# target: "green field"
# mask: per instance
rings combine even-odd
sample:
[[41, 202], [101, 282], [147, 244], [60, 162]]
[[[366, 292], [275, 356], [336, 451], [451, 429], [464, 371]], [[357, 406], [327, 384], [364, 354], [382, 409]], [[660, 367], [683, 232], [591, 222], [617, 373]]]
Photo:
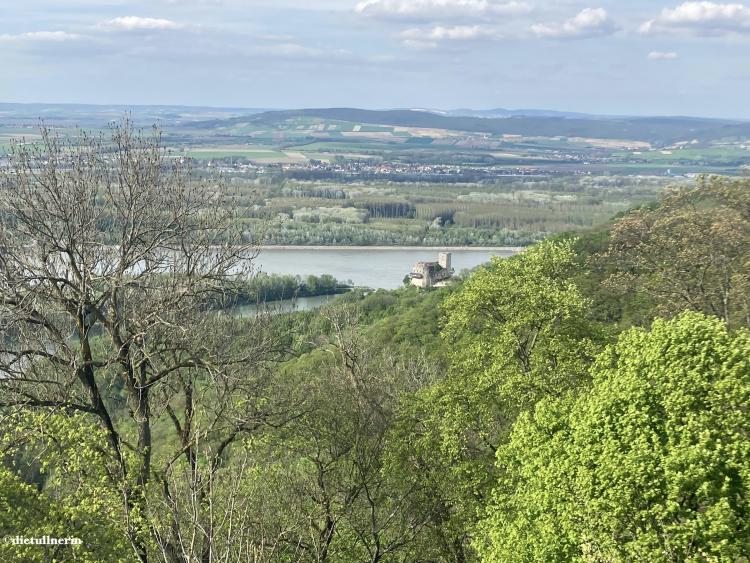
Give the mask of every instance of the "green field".
[[627, 160], [642, 160], [651, 163], [685, 163], [708, 164], [724, 164], [742, 161], [750, 163], [750, 151], [736, 146], [716, 147], [644, 151], [639, 154], [635, 152], [617, 152], [614, 156]]
[[245, 158], [253, 160], [275, 160], [288, 158], [285, 152], [273, 150], [232, 149], [217, 149], [207, 150], [188, 150], [183, 155], [200, 160], [211, 160], [227, 158]]

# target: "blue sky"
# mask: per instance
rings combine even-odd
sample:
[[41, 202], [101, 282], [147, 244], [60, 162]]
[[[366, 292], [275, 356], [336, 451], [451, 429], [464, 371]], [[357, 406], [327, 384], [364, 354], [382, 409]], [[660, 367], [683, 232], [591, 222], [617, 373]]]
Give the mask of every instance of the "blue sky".
[[25, 0], [6, 5], [0, 24], [1, 75], [0, 101], [144, 104], [169, 104], [275, 108], [349, 106], [376, 108], [405, 107], [444, 108], [539, 108], [612, 114], [685, 115], [750, 118], [750, 3], [573, 0]]

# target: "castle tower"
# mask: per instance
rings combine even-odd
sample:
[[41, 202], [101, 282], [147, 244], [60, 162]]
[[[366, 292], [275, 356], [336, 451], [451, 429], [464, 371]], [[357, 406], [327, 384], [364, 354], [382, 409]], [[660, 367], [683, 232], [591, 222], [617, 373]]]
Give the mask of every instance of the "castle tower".
[[443, 268], [447, 270], [451, 270], [451, 262], [452, 254], [449, 252], [443, 252], [439, 253], [438, 260], [439, 265]]

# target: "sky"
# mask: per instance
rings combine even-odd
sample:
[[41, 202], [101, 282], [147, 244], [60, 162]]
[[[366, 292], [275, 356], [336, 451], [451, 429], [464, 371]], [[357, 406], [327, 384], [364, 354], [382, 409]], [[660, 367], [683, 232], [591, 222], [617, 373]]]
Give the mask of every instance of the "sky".
[[680, 3], [655, 0], [25, 0], [7, 2], [0, 23], [0, 101], [30, 103], [153, 104], [261, 108], [346, 107], [379, 108], [536, 108], [616, 115], [685, 115], [750, 119], [750, 4], [701, 1]]

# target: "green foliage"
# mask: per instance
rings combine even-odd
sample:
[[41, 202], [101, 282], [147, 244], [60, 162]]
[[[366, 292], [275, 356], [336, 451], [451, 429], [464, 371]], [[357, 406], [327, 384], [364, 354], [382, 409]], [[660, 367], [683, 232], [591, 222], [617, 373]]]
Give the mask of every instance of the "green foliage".
[[415, 532], [420, 526], [419, 510], [412, 510], [412, 492], [400, 489], [395, 475], [383, 469], [385, 434], [391, 423], [399, 394], [410, 390], [422, 375], [423, 364], [394, 358], [373, 346], [351, 324], [350, 309], [326, 310], [330, 325], [330, 336], [315, 350], [285, 365], [279, 391], [299, 406], [300, 414], [278, 431], [247, 444], [251, 465], [242, 488], [254, 513], [262, 514], [261, 523], [252, 528], [257, 542], [263, 540], [273, 547], [271, 561], [332, 561], [341, 562], [414, 560]]
[[518, 410], [532, 405], [539, 399], [551, 393], [559, 394], [578, 386], [586, 377], [587, 358], [591, 358], [596, 349], [591, 340], [597, 333], [586, 319], [588, 303], [570, 278], [573, 267], [574, 254], [571, 241], [541, 243], [516, 258], [508, 260], [493, 258], [491, 264], [480, 270], [465, 283], [462, 291], [449, 298], [444, 305], [447, 320], [444, 335], [453, 348], [452, 355], [455, 370], [460, 373], [462, 379], [473, 377], [479, 394], [491, 389], [491, 395], [501, 396], [505, 410]]
[[498, 450], [496, 465], [499, 477], [494, 489], [484, 520], [476, 527], [475, 546], [483, 561], [522, 561], [526, 562], [545, 561], [570, 561], [580, 554], [575, 539], [570, 537], [576, 509], [570, 482], [566, 478], [573, 462], [569, 453], [570, 431], [567, 415], [573, 401], [570, 397], [560, 399], [545, 399], [539, 402], [533, 412], [522, 413], [514, 425], [509, 442]]
[[531, 244], [545, 237], [546, 231], [510, 231], [506, 229], [485, 229], [466, 227], [452, 227], [448, 229], [430, 229], [428, 223], [412, 221], [404, 224], [400, 218], [389, 222], [372, 222], [361, 225], [338, 223], [319, 224], [287, 221], [274, 223], [269, 226], [266, 221], [256, 220], [249, 221], [248, 230], [264, 233], [264, 242], [269, 245], [374, 246], [382, 245], [395, 246], [518, 246]]
[[7, 467], [0, 465], [0, 537], [15, 537], [40, 538], [46, 535], [55, 538], [77, 538], [83, 541], [81, 545], [60, 545], [56, 546], [0, 544], [0, 560], [37, 562], [60, 561], [78, 561], [97, 563], [102, 561], [125, 562], [133, 561], [132, 551], [124, 531], [119, 498], [102, 463], [102, 452], [105, 442], [102, 432], [79, 415], [71, 416], [49, 412], [11, 414], [4, 419], [0, 445], [7, 454], [24, 449], [41, 464], [41, 470], [46, 477], [44, 487], [41, 491], [23, 481]]
[[670, 321], [656, 321], [650, 332], [635, 328], [623, 334], [617, 343], [600, 356], [593, 368], [594, 388], [572, 404], [572, 399], [542, 401], [533, 412], [519, 417], [508, 445], [498, 451], [497, 466], [501, 473], [492, 504], [479, 529], [479, 550], [485, 561], [536, 561], [540, 560], [673, 561], [740, 560], [750, 551], [749, 499], [750, 473], [750, 418], [746, 415], [750, 397], [750, 336], [746, 331], [731, 333], [721, 321], [690, 312]]
[[[551, 234], [600, 225], [614, 215], [654, 196], [665, 181], [657, 179], [639, 179], [604, 177], [542, 178], [509, 177], [480, 182], [470, 181], [439, 183], [417, 175], [410, 181], [370, 181], [353, 183], [351, 178], [305, 181], [281, 177], [273, 179], [263, 175], [257, 183], [236, 179], [237, 197], [254, 205], [246, 224], [248, 232], [257, 232], [266, 244], [329, 245], [481, 246], [518, 246], [532, 244]], [[367, 217], [355, 224], [344, 221], [349, 214], [359, 218], [358, 212], [367, 213]], [[465, 166], [464, 173], [473, 169]]]
[[[45, 548], [0, 546], [0, 559], [52, 560], [128, 561], [134, 536], [157, 561], [161, 551], [185, 548], [189, 535], [210, 528], [210, 549], [227, 557], [248, 553], [258, 562], [471, 561], [740, 561], [750, 550], [750, 514], [747, 486], [750, 475], [750, 334], [730, 328], [743, 323], [750, 202], [742, 182], [713, 179], [619, 218], [612, 228], [547, 240], [508, 260], [496, 259], [453, 286], [422, 292], [408, 286], [395, 291], [352, 290], [319, 311], [277, 316], [258, 326], [242, 321], [211, 336], [227, 339], [230, 348], [246, 346], [244, 335], [258, 330], [280, 364], [262, 366], [260, 385], [224, 395], [217, 391], [235, 379], [202, 377], [191, 380], [189, 395], [202, 397], [194, 411], [179, 397], [154, 405], [152, 472], [173, 463], [173, 469], [141, 489], [132, 480], [116, 482], [118, 468], [104, 454], [103, 435], [82, 416], [68, 417], [45, 410], [8, 419], [0, 443], [8, 458], [0, 473], [0, 532], [27, 535], [74, 535], [86, 542], [75, 551], [54, 553]], [[405, 228], [413, 201], [415, 214], [452, 211], [450, 198], [412, 192], [395, 207], [369, 193], [372, 214], [401, 224], [389, 234], [436, 241], [468, 233], [463, 227]], [[332, 277], [259, 276], [240, 287], [240, 302], [333, 293], [342, 289]], [[118, 425], [128, 414], [124, 387], [109, 382], [104, 399]], [[728, 272], [731, 312], [720, 319], [681, 310], [713, 311], [723, 275]], [[238, 438], [221, 447], [225, 421], [207, 423], [214, 407], [241, 418]], [[170, 428], [184, 411], [184, 419], [198, 425], [193, 440]], [[326, 242], [355, 234], [351, 225], [327, 225]], [[122, 494], [143, 495], [142, 508], [123, 515]], [[245, 364], [230, 375], [249, 385], [255, 372]], [[488, 196], [467, 189], [466, 200], [477, 211]], [[311, 226], [285, 222], [281, 227], [304, 237]], [[107, 356], [103, 337], [91, 338], [96, 358]], [[126, 446], [124, 468], [137, 467], [137, 452]], [[327, 195], [310, 189], [286, 194], [301, 199]], [[692, 291], [682, 302], [668, 296], [674, 288]], [[522, 197], [530, 205], [546, 206], [537, 192]], [[630, 329], [602, 351], [625, 327], [654, 324], [650, 330]], [[173, 449], [192, 447], [196, 454], [177, 459]], [[604, 280], [619, 280], [624, 291], [614, 294]], [[132, 429], [122, 432], [123, 445], [137, 438]], [[653, 320], [658, 312], [677, 317], [671, 321]], [[245, 413], [240, 407], [249, 401], [257, 406]], [[450, 216], [455, 223], [468, 206]]]
[[445, 362], [445, 349], [440, 335], [443, 322], [441, 311], [441, 305], [447, 297], [456, 291], [455, 285], [426, 292], [410, 287], [394, 292], [381, 291], [372, 293], [358, 305], [370, 325], [364, 329], [368, 340], [374, 345], [402, 357], [424, 355], [442, 364]]
[[273, 274], [273, 275], [260, 272], [248, 280], [241, 283], [239, 287], [233, 288], [232, 298], [233, 304], [242, 305], [262, 303], [305, 297], [311, 297], [325, 295], [334, 295], [346, 291], [346, 287], [332, 276], [327, 274], [319, 276], [311, 275], [304, 278], [300, 276]]
[[603, 283], [618, 272], [619, 264], [615, 261], [603, 258], [610, 244], [610, 231], [612, 223], [598, 228], [577, 233], [570, 233], [559, 236], [560, 240], [572, 239], [576, 255], [575, 266], [570, 278], [590, 301], [590, 309], [592, 317], [599, 322], [610, 327], [615, 331], [649, 323], [653, 316], [655, 305], [654, 300], [647, 295], [633, 290], [627, 291], [614, 291]]
[[568, 278], [574, 259], [571, 242], [545, 242], [509, 260], [493, 259], [491, 264], [477, 271], [460, 289], [445, 300], [446, 323], [443, 334], [451, 369], [443, 379], [404, 400], [400, 421], [394, 432], [399, 436], [392, 451], [393, 463], [415, 487], [429, 491], [435, 533], [450, 549], [453, 557], [463, 551], [467, 533], [494, 482], [495, 449], [501, 444], [517, 414], [548, 395], [557, 395], [580, 388], [588, 382], [588, 366], [598, 350], [601, 337], [587, 318], [587, 302]]

